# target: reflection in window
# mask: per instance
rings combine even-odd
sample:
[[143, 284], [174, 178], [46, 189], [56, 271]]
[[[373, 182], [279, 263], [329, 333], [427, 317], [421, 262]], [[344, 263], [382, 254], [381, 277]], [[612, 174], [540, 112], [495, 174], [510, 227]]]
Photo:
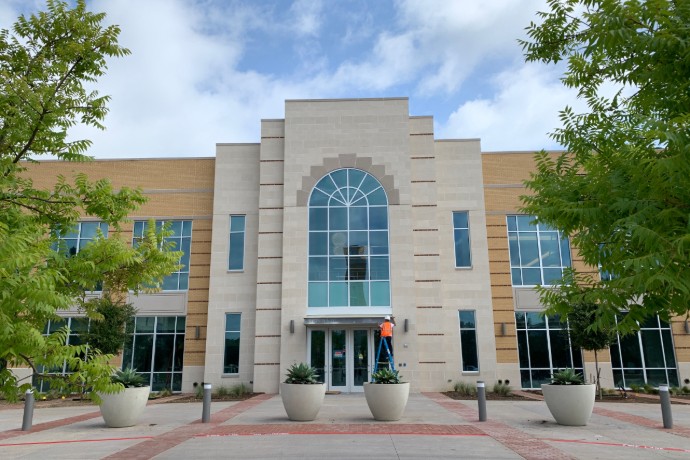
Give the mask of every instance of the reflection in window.
[[[160, 230], [165, 224], [169, 225], [170, 235], [165, 237], [165, 241], [174, 243], [173, 251], [182, 251], [182, 255], [178, 262], [181, 266], [179, 270], [165, 277], [162, 286], [162, 290], [188, 290], [189, 276], [190, 267], [189, 266], [191, 250], [191, 243], [192, 221], [166, 221], [160, 220], [155, 222], [156, 230]], [[143, 238], [148, 227], [148, 221], [134, 221], [133, 244], [136, 245], [138, 240]]]
[[670, 325], [655, 316], [642, 323], [638, 332], [622, 337], [618, 336], [617, 341], [610, 348], [614, 383], [619, 387], [630, 388], [631, 385], [651, 385], [668, 384], [672, 386], [679, 386], [679, 380]]
[[453, 212], [454, 241], [455, 245], [455, 267], [460, 268], [471, 267], [470, 239], [469, 238], [469, 220], [467, 211], [463, 211], [461, 212]]
[[312, 191], [309, 202], [309, 259], [308, 268], [309, 283], [308, 306], [313, 307], [323, 307], [390, 306], [390, 282], [388, 232], [388, 203], [385, 191], [377, 179], [362, 170], [346, 168], [331, 172], [320, 180]]
[[536, 312], [515, 312], [522, 389], [539, 389], [542, 383], [549, 383], [554, 372], [560, 369], [573, 368], [579, 373], [583, 373], [583, 364], [581, 350], [571, 347], [567, 330], [557, 316], [548, 317]]
[[460, 331], [462, 367], [463, 372], [478, 372], [479, 368], [477, 342], [476, 324], [475, 311], [471, 310], [459, 310]]
[[182, 316], [160, 317], [137, 317], [126, 327], [129, 334], [123, 353], [123, 369], [132, 368], [145, 377], [151, 387], [152, 392], [164, 389], [181, 392], [186, 318]]
[[53, 245], [53, 250], [58, 250], [63, 253], [71, 256], [75, 255], [87, 244], [98, 237], [98, 231], [100, 230], [102, 236], [107, 238], [108, 230], [108, 224], [104, 222], [79, 222], [72, 227], [69, 231], [63, 232], [56, 232], [57, 240]]
[[226, 313], [224, 360], [223, 373], [228, 374], [235, 374], [239, 372], [240, 338], [241, 314], [235, 313]]
[[232, 271], [234, 270], [239, 271], [243, 270], [245, 234], [245, 215], [231, 215], [230, 218], [229, 257], [228, 269]]
[[570, 267], [571, 263], [570, 250], [568, 238], [559, 231], [544, 224], [533, 223], [535, 216], [519, 215], [509, 215], [507, 217], [511, 274], [513, 286], [553, 285], [561, 279], [564, 268]]

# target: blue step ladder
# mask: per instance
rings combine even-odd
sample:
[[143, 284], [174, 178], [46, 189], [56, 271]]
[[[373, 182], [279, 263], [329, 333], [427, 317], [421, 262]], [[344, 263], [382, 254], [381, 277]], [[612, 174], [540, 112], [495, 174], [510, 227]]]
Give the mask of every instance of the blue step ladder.
[[388, 357], [388, 362], [389, 368], [393, 371], [395, 371], [395, 366], [393, 356], [389, 347], [387, 341], [384, 337], [381, 337], [380, 340], [376, 356], [373, 373], [377, 373], [380, 359], [381, 351], [384, 346]]

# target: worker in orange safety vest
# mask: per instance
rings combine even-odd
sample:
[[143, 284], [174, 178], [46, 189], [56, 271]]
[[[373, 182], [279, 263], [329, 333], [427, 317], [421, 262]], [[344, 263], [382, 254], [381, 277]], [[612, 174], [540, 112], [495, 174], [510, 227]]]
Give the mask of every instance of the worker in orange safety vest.
[[384, 322], [379, 325], [381, 332], [381, 338], [386, 341], [392, 357], [393, 353], [392, 341], [393, 329], [395, 326], [395, 318], [390, 316], [385, 316]]

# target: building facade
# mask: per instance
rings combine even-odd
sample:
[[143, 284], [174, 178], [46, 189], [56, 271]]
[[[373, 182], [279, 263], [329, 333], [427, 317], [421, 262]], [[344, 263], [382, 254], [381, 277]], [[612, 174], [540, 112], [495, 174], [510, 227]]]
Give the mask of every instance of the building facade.
[[[149, 199], [125, 230], [135, 239], [150, 219], [172, 223], [172, 238], [184, 253], [181, 270], [167, 279], [163, 292], [131, 298], [138, 311], [121, 363], [148, 375], [155, 391], [165, 387], [188, 393], [202, 382], [226, 386], [244, 383], [257, 392], [276, 393], [286, 370], [292, 363], [305, 361], [317, 368], [331, 391], [359, 392], [374, 368], [380, 339], [378, 326], [386, 315], [395, 317], [393, 352], [396, 367], [415, 392], [447, 390], [457, 381], [507, 382], [514, 388], [538, 388], [556, 368], [581, 368], [588, 378], [594, 375], [593, 354], [571, 348], [559, 318], [544, 318], [533, 286], [550, 284], [571, 264], [584, 269], [565, 236], [518, 213], [524, 181], [534, 167], [532, 152], [482, 152], [479, 139], [435, 140], [432, 116], [410, 116], [407, 98], [286, 101], [284, 119], [262, 120], [259, 144], [218, 144], [215, 158], [128, 160], [99, 160], [85, 164], [46, 162], [28, 167], [36, 183], [52, 184], [56, 175], [84, 171], [90, 178], [109, 177], [116, 186], [140, 186]], [[682, 319], [668, 324], [657, 320], [644, 325], [638, 334], [621, 339], [610, 351], [599, 352], [604, 386], [610, 388], [640, 383], [682, 385], [690, 373], [689, 340]], [[76, 248], [87, 243], [95, 224], [87, 218], [65, 239]], [[61, 313], [78, 328], [88, 327], [75, 311]]]

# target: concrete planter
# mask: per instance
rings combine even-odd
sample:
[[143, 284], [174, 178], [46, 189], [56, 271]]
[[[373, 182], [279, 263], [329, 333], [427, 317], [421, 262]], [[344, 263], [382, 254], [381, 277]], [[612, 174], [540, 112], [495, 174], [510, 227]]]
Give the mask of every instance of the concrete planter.
[[578, 385], [564, 385], [542, 384], [541, 386], [543, 395], [546, 403], [552, 415], [558, 424], [569, 426], [585, 426], [590, 418], [593, 410], [596, 392], [596, 385], [592, 384]]
[[395, 421], [400, 420], [404, 412], [409, 397], [410, 383], [386, 384], [377, 384], [365, 382], [363, 387], [367, 404], [375, 420], [382, 421]]
[[283, 404], [289, 419], [293, 421], [311, 421], [315, 419], [322, 405], [325, 396], [326, 384], [289, 384], [284, 382], [280, 384], [280, 393]]
[[107, 426], [114, 428], [127, 427], [135, 425], [138, 421], [146, 406], [150, 391], [150, 386], [138, 387], [125, 388], [121, 393], [107, 394], [99, 394], [102, 401], [100, 405], [101, 414]]

